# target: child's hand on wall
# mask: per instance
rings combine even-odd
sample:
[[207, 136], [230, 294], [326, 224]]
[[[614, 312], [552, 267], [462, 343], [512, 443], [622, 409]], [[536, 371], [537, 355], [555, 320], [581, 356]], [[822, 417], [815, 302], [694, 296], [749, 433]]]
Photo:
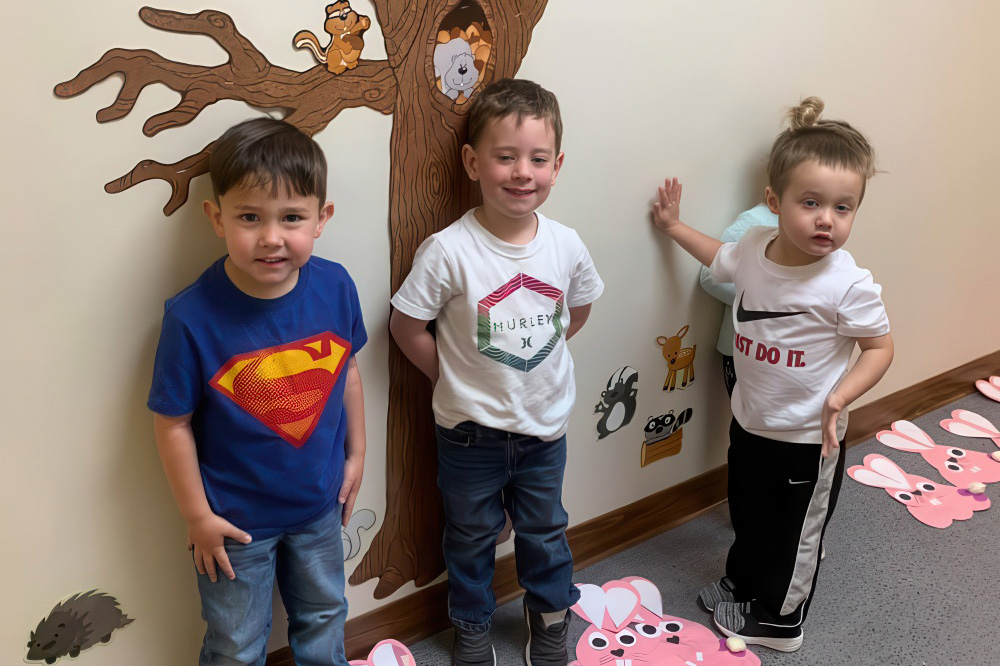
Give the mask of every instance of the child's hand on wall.
[[658, 187], [657, 198], [653, 204], [653, 223], [660, 231], [669, 235], [674, 227], [680, 224], [679, 211], [682, 189], [681, 183], [676, 177], [666, 179], [663, 186]]
[[245, 544], [251, 543], [251, 536], [216, 514], [211, 513], [203, 517], [188, 522], [188, 548], [192, 551], [198, 574], [208, 575], [213, 583], [217, 581], [217, 567], [231, 580], [236, 578], [224, 546], [224, 539], [227, 537]]

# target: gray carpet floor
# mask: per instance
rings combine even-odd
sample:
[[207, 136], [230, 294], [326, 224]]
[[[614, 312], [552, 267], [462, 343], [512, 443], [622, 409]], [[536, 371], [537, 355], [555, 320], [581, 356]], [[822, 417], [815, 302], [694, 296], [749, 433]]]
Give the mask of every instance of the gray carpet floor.
[[[837, 509], [826, 534], [826, 558], [821, 567], [817, 588], [804, 629], [805, 643], [796, 653], [783, 653], [753, 645], [763, 665], [883, 666], [1000, 665], [1000, 605], [996, 588], [1000, 572], [1000, 506], [976, 513], [969, 521], [957, 521], [944, 530], [920, 524], [882, 489], [868, 487], [846, 477]], [[694, 602], [699, 588], [722, 575], [732, 532], [725, 503], [698, 518], [575, 574], [574, 581], [598, 584], [630, 575], [646, 577], [657, 585], [663, 597], [664, 612], [712, 627], [711, 618]], [[959, 438], [938, 426], [954, 409], [963, 408], [980, 414], [1000, 427], [1000, 405], [976, 393], [915, 420], [937, 443], [990, 453], [998, 449], [989, 439]], [[499, 666], [521, 666], [526, 638], [520, 599], [498, 608], [493, 620], [493, 635]], [[861, 463], [865, 455], [878, 452], [901, 466], [905, 471], [939, 481], [941, 476], [917, 454], [894, 450], [872, 439], [847, 451], [847, 467]], [[446, 631], [410, 647], [419, 666], [449, 666], [452, 632]], [[574, 615], [570, 631], [570, 656], [587, 623]], [[1000, 503], [1000, 484], [992, 484], [986, 492], [994, 504]]]

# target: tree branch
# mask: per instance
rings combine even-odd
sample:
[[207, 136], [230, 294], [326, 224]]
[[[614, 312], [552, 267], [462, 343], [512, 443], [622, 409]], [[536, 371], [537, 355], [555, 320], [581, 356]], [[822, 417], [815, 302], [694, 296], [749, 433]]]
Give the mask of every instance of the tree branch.
[[196, 154], [172, 164], [164, 164], [151, 160], [142, 160], [131, 171], [120, 178], [105, 185], [105, 191], [113, 194], [121, 192], [147, 180], [160, 179], [170, 183], [172, 191], [171, 196], [163, 210], [165, 215], [169, 216], [184, 204], [188, 197], [190, 182], [193, 178], [208, 172], [208, 163], [213, 142]]
[[[237, 30], [231, 18], [225, 13], [209, 10], [192, 15], [143, 7], [139, 15], [147, 25], [174, 32], [204, 34], [216, 41], [231, 56], [228, 62], [215, 67], [199, 66], [171, 61], [150, 50], [112, 49], [69, 81], [56, 85], [54, 91], [59, 98], [79, 95], [112, 75], [121, 74], [124, 81], [114, 102], [97, 113], [97, 121], [102, 123], [123, 118], [131, 112], [141, 91], [150, 84], [161, 83], [181, 95], [181, 100], [170, 110], [151, 116], [144, 125], [143, 134], [153, 136], [164, 130], [189, 124], [207, 107], [222, 99], [241, 101], [261, 109], [281, 108], [287, 111], [286, 120], [311, 135], [317, 134], [345, 108], [367, 107], [385, 114], [392, 113], [395, 106], [396, 82], [387, 62], [364, 60], [353, 70], [334, 76], [322, 65], [300, 72], [274, 66]], [[119, 179], [106, 184], [105, 190], [110, 193], [120, 192], [146, 180], [158, 178], [170, 183], [173, 193], [164, 208], [165, 215], [173, 214], [186, 200], [191, 179], [207, 172], [211, 144], [199, 152], [172, 165], [145, 159]]]

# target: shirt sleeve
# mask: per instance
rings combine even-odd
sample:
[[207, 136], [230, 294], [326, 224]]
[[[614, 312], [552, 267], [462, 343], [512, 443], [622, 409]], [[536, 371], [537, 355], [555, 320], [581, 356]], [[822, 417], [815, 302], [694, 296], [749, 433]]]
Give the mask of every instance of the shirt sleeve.
[[734, 282], [735, 271], [740, 259], [742, 247], [742, 243], [733, 242], [731, 243], [725, 243], [718, 251], [709, 269], [712, 276], [718, 283], [730, 283]]
[[727, 282], [721, 283], [715, 280], [709, 267], [702, 266], [700, 270], [700, 283], [702, 288], [708, 293], [718, 300], [728, 305], [733, 305], [735, 298], [735, 285], [731, 282]]
[[201, 399], [203, 390], [201, 366], [190, 331], [179, 318], [175, 316], [168, 310], [164, 315], [154, 363], [152, 383], [147, 405], [151, 411], [169, 417], [183, 416], [194, 412]]
[[577, 241], [580, 247], [580, 251], [577, 257], [570, 283], [569, 292], [567, 299], [567, 307], [578, 307], [589, 304], [597, 300], [603, 292], [605, 286], [598, 273], [587, 248], [583, 241], [577, 235]]
[[[765, 204], [759, 204], [741, 213], [736, 219], [722, 234], [720, 240], [724, 243], [735, 243], [741, 240], [748, 230], [755, 226], [777, 227], [777, 215], [771, 212]], [[735, 299], [735, 287], [731, 281], [718, 280], [714, 277], [710, 267], [702, 266], [700, 273], [700, 283], [703, 289], [717, 299], [728, 305], [733, 306]]]
[[429, 321], [435, 319], [446, 302], [452, 298], [454, 294], [451, 266], [446, 252], [439, 240], [432, 236], [424, 241], [415, 253], [412, 269], [397, 292], [391, 299], [392, 306], [404, 314], [419, 320]]
[[881, 296], [881, 286], [876, 284], [868, 271], [864, 271], [866, 275], [851, 286], [838, 308], [838, 317], [837, 330], [839, 334], [849, 337], [877, 337], [889, 333], [890, 328], [888, 319]]
[[351, 311], [353, 315], [352, 327], [351, 354], [354, 355], [363, 348], [368, 339], [357, 289], [353, 280], [348, 276], [349, 284], [349, 292], [351, 304]]

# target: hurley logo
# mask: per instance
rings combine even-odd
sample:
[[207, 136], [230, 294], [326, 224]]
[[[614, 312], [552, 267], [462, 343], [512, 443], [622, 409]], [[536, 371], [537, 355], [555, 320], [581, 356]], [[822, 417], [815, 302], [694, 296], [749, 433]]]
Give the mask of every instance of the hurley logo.
[[742, 322], [756, 321], [765, 319], [786, 317], [803, 314], [807, 313], [803, 311], [789, 312], [774, 312], [758, 310], [746, 310], [743, 306], [743, 294], [741, 294], [739, 305], [737, 311], [737, 321]]

